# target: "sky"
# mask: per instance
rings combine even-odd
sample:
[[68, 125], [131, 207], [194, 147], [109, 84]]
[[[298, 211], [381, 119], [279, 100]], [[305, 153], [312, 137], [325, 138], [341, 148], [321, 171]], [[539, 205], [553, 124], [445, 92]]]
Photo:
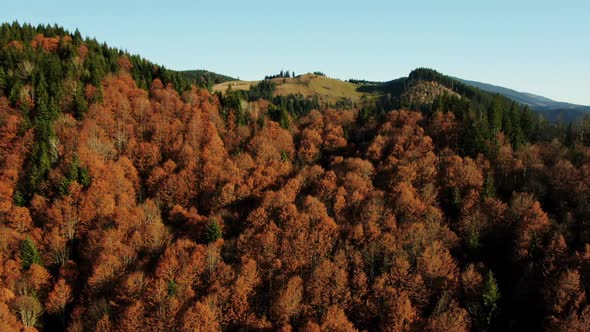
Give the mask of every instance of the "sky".
[[560, 101], [590, 105], [590, 0], [532, 0], [492, 1], [462, 0], [430, 1], [420, 0], [408, 1], [344, 0], [334, 1], [308, 0], [286, 1], [226, 0], [194, 1], [127, 1], [1, 0], [0, 22], [55, 23], [73, 31], [78, 28], [82, 34], [136, 54], [172, 69], [205, 69], [247, 80], [257, 80], [284, 69], [301, 73], [321, 71], [332, 77], [343, 79], [352, 78], [383, 81], [405, 76], [416, 67], [429, 67], [451, 76], [480, 81], [537, 94]]

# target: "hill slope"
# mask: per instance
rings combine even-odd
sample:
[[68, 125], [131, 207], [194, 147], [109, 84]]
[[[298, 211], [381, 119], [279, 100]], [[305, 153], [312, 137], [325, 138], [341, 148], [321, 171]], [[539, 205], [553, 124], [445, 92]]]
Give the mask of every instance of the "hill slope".
[[197, 85], [207, 87], [211, 87], [217, 84], [230, 81], [236, 81], [235, 78], [213, 72], [205, 70], [186, 70], [182, 71], [177, 71], [181, 76]]
[[564, 121], [566, 122], [575, 121], [584, 116], [590, 114], [590, 106], [579, 105], [568, 103], [555, 101], [551, 99], [533, 94], [524, 92], [519, 92], [515, 90], [480, 82], [461, 79], [457, 78], [457, 80], [485, 91], [501, 94], [524, 105], [528, 105], [534, 110], [540, 113], [548, 119], [552, 121]]
[[[337, 79], [329, 78], [325, 76], [310, 73], [291, 78], [273, 78], [269, 80], [277, 86], [274, 92], [274, 96], [286, 96], [294, 94], [299, 94], [306, 97], [318, 96], [322, 102], [335, 104], [343, 99], [348, 99], [354, 103], [359, 102], [361, 98], [375, 96], [374, 94], [363, 92], [359, 90], [359, 85]], [[251, 86], [259, 83], [261, 81], [231, 81], [218, 84], [213, 87], [213, 91], [225, 92], [230, 84], [233, 90], [249, 90]]]
[[461, 97], [460, 95], [448, 88], [447, 88], [436, 82], [420, 81], [408, 86], [400, 96], [400, 102], [404, 105], [419, 107], [422, 105], [432, 105], [436, 99], [446, 94], [452, 96], [459, 98]]

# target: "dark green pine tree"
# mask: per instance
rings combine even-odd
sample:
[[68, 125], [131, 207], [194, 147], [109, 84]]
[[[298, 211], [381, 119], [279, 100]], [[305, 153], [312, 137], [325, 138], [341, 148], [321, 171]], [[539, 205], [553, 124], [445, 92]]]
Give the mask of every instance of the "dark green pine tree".
[[496, 193], [494, 182], [494, 178], [493, 173], [488, 171], [485, 178], [484, 183], [483, 193], [482, 194], [484, 198], [491, 198], [495, 197]]
[[178, 290], [178, 286], [175, 280], [170, 280], [168, 283], [168, 295], [170, 296], [175, 296]]
[[228, 85], [228, 88], [224, 97], [221, 98], [223, 108], [223, 112], [226, 116], [232, 111], [234, 112], [236, 124], [238, 125], [242, 125], [246, 124], [248, 119], [246, 112], [244, 112], [242, 108], [240, 95], [240, 91], [231, 90], [231, 85]]
[[566, 132], [565, 140], [564, 144], [568, 147], [572, 147], [575, 145], [576, 139], [576, 134], [574, 130], [573, 124], [571, 121], [568, 125]]
[[50, 171], [52, 162], [56, 161], [55, 130], [54, 132], [53, 121], [60, 113], [56, 101], [52, 98], [48, 97], [47, 87], [43, 75], [40, 75], [35, 89], [36, 95], [36, 106], [33, 113], [33, 124], [35, 132], [35, 141], [30, 155], [27, 182], [27, 191], [29, 196], [36, 192], [40, 184], [45, 178], [46, 174]]
[[73, 112], [75, 116], [78, 120], [81, 120], [86, 112], [88, 111], [88, 103], [83, 95], [81, 90], [74, 95], [73, 104]]
[[516, 103], [512, 103], [511, 107], [506, 118], [508, 118], [507, 122], [510, 124], [510, 128], [506, 131], [508, 134], [513, 147], [515, 150], [519, 147], [525, 143], [526, 139], [522, 129], [521, 120], [521, 111]]
[[503, 112], [502, 121], [502, 130], [505, 135], [511, 140], [512, 140], [512, 136], [514, 128], [513, 127], [513, 121], [512, 115], [511, 117], [513, 111], [516, 107], [516, 104], [513, 102], [508, 112]]
[[272, 104], [271, 104], [268, 109], [268, 114], [272, 121], [274, 121], [280, 124], [282, 128], [288, 129], [290, 126], [289, 114], [287, 110], [283, 107], [278, 107]]
[[533, 120], [531, 111], [529, 107], [525, 106], [522, 110], [521, 114], [520, 115], [520, 121], [519, 121], [523, 134], [525, 140], [530, 140], [533, 136]]
[[462, 128], [460, 141], [462, 153], [464, 155], [474, 156], [476, 153], [476, 146], [475, 137], [478, 136], [478, 131], [472, 118], [467, 115], [463, 120], [461, 127]]
[[49, 103], [49, 87], [46, 80], [45, 76], [42, 72], [38, 72], [34, 77], [34, 96], [35, 102], [37, 106], [33, 115], [37, 117], [42, 113], [47, 111], [47, 107]]
[[7, 80], [6, 74], [3, 68], [4, 67], [0, 67], [0, 94], [4, 94], [4, 90], [7, 84], [6, 80]]
[[499, 306], [499, 302], [501, 297], [498, 285], [494, 276], [491, 270], [490, 270], [487, 275], [484, 283], [482, 292], [483, 316], [483, 324], [488, 328], [492, 326], [494, 320], [498, 313]]
[[492, 103], [488, 109], [488, 123], [490, 131], [491, 139], [495, 140], [497, 135], [502, 128], [503, 109], [502, 100], [500, 95], [496, 95]]
[[215, 219], [211, 219], [206, 225], [204, 234], [203, 239], [205, 243], [210, 243], [214, 242], [222, 237], [222, 233], [220, 227], [218, 223]]
[[460, 145], [461, 143], [463, 153], [469, 156], [475, 156], [479, 153], [487, 154], [487, 139], [489, 136], [489, 131], [486, 117], [475, 118], [471, 115], [464, 117], [462, 128], [462, 134], [460, 140]]
[[73, 35], [73, 41], [78, 47], [83, 41], [83, 39], [81, 34], [79, 30], [77, 29], [76, 29]]
[[42, 261], [41, 257], [38, 252], [36, 244], [28, 237], [22, 241], [20, 249], [20, 256], [22, 267], [27, 270], [34, 264], [42, 265]]

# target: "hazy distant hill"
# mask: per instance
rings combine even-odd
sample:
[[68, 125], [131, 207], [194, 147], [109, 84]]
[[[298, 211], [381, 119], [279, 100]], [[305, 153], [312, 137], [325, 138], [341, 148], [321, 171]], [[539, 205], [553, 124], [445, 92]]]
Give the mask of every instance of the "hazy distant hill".
[[485, 83], [457, 78], [457, 80], [485, 91], [501, 94], [524, 105], [527, 105], [536, 111], [540, 113], [549, 120], [556, 121], [560, 120], [565, 122], [574, 121], [587, 114], [590, 114], [590, 106], [579, 105], [568, 103], [555, 101], [545, 97], [529, 93], [516, 91], [516, 90]]

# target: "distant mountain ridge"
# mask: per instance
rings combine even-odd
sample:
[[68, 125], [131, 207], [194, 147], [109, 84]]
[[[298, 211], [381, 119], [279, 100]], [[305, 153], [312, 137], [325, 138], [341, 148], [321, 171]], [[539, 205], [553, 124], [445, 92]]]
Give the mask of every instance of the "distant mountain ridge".
[[[580, 105], [564, 102], [556, 101], [546, 97], [526, 92], [517, 91], [513, 89], [486, 83], [449, 76], [447, 77], [470, 87], [476, 88], [482, 91], [494, 94], [499, 94], [522, 105], [529, 106], [531, 109], [540, 114], [546, 119], [553, 122], [574, 122], [586, 115], [590, 115], [590, 106]], [[350, 83], [357, 85], [357, 92], [365, 94], [379, 94], [388, 93], [399, 98], [406, 89], [406, 84], [409, 77], [401, 77], [401, 78], [386, 82], [376, 82], [352, 79], [345, 82], [333, 79], [324, 78], [326, 82], [339, 81], [339, 85]], [[234, 85], [234, 88], [248, 90], [251, 84], [255, 84], [259, 81], [250, 81], [246, 82], [237, 80], [228, 76], [223, 75], [203, 70], [196, 71], [182, 71], [179, 73], [188, 79], [196, 80], [203, 86], [209, 86], [214, 90], [225, 91], [228, 83]], [[332, 92], [315, 89], [307, 84], [303, 84], [297, 91], [304, 89], [304, 95], [308, 95], [312, 93], [331, 96]], [[304, 83], [299, 80], [288, 79], [286, 83], [293, 83], [290, 86], [296, 87]], [[282, 80], [275, 80], [280, 87]], [[359, 96], [354, 96], [353, 100]]]
[[568, 122], [577, 120], [584, 115], [590, 115], [590, 106], [582, 105], [556, 101], [545, 97], [525, 92], [521, 92], [511, 89], [486, 83], [462, 79], [460, 78], [454, 78], [463, 83], [475, 87], [481, 90], [493, 93], [498, 93], [507, 97], [523, 105], [527, 105], [544, 116], [547, 120]]

